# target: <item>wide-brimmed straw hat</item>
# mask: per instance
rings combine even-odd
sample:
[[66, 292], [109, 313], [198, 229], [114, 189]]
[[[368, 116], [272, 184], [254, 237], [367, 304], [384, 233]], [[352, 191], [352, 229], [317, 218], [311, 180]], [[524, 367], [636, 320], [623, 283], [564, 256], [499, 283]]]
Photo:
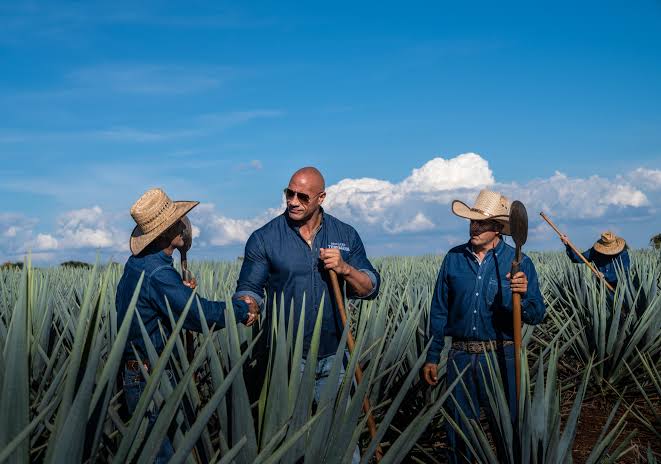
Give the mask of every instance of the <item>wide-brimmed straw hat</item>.
[[607, 255], [615, 255], [619, 253], [625, 249], [626, 243], [624, 239], [615, 235], [615, 234], [609, 231], [605, 231], [607, 232], [602, 233], [600, 238], [593, 246], [594, 250], [602, 254]]
[[161, 234], [200, 203], [196, 201], [172, 201], [162, 189], [158, 188], [153, 188], [144, 193], [131, 208], [130, 213], [137, 225], [132, 232], [130, 240], [130, 249], [133, 255], [137, 255], [141, 252]]
[[452, 202], [452, 212], [456, 215], [460, 217], [472, 220], [495, 220], [501, 223], [504, 227], [502, 233], [510, 236], [509, 216], [510, 208], [510, 203], [508, 199], [499, 193], [484, 189], [479, 192], [473, 207], [470, 207], [458, 199]]

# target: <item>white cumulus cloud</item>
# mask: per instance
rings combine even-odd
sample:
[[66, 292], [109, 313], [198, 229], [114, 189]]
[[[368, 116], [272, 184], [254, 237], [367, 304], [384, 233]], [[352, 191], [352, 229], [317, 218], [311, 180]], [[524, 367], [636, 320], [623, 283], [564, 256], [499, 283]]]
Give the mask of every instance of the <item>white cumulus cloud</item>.
[[[380, 248], [376, 253], [386, 253], [390, 250], [437, 250], [439, 246], [453, 245], [464, 239], [468, 223], [452, 215], [449, 205], [453, 199], [459, 199], [471, 205], [481, 188], [499, 191], [509, 198], [521, 200], [528, 209], [531, 239], [539, 244], [548, 243], [554, 234], [536, 216], [539, 211], [546, 212], [564, 228], [581, 230], [591, 237], [603, 226], [629, 227], [630, 231], [641, 227], [659, 229], [657, 206], [661, 199], [661, 170], [641, 168], [610, 178], [597, 175], [581, 178], [557, 172], [550, 176], [519, 183], [499, 183], [495, 178], [487, 160], [478, 154], [467, 153], [449, 158], [436, 157], [417, 167], [412, 168], [409, 175], [399, 181], [367, 177], [343, 179], [328, 187], [324, 207], [329, 213], [356, 227], [368, 245], [377, 243]], [[0, 213], [0, 234], [3, 238], [0, 255], [4, 259], [16, 259], [30, 249], [44, 256], [59, 256], [69, 258], [77, 254], [94, 253], [99, 249], [107, 253], [128, 252], [129, 235], [134, 223], [126, 213], [106, 212], [99, 205], [65, 212], [58, 217], [56, 227], [51, 231], [37, 230], [38, 220], [14, 213]], [[249, 218], [229, 217], [210, 203], [202, 203], [189, 214], [193, 225], [194, 248], [202, 250], [211, 247], [243, 245], [253, 231], [283, 212], [284, 202]], [[415, 233], [420, 237], [433, 237], [429, 246], [423, 241], [406, 244]], [[250, 167], [258, 170], [262, 165], [256, 159]]]
[[[525, 203], [531, 215], [541, 210], [564, 220], [576, 220], [595, 219], [620, 215], [648, 215], [651, 203], [647, 193], [630, 181], [632, 175], [643, 175], [653, 179], [653, 173], [637, 170], [628, 176], [621, 176], [611, 179], [595, 175], [587, 178], [573, 178], [559, 172], [546, 179], [534, 179], [524, 184], [501, 184], [495, 179], [486, 159], [476, 153], [465, 153], [452, 158], [437, 157], [412, 170], [409, 176], [398, 182], [368, 177], [343, 179], [328, 187], [324, 208], [331, 214], [357, 227], [361, 233], [396, 235], [436, 231], [440, 234], [459, 230], [465, 225], [450, 213], [450, 203], [455, 198], [471, 204], [482, 187], [502, 192], [511, 199], [519, 199]], [[200, 228], [199, 244], [219, 246], [244, 243], [253, 231], [282, 212], [282, 208], [271, 209], [253, 218], [231, 218], [218, 212], [212, 204], [199, 206], [192, 214], [196, 226]]]
[[638, 185], [642, 188], [653, 191], [661, 190], [661, 170], [655, 169], [637, 168], [628, 175], [628, 177], [634, 185]]
[[610, 209], [641, 208], [650, 204], [646, 194], [622, 178], [617, 178], [612, 180], [595, 175], [588, 178], [572, 178], [557, 171], [553, 176], [547, 179], [537, 179], [522, 185], [504, 185], [500, 186], [504, 193], [512, 198], [518, 199], [528, 206], [538, 210], [555, 214], [559, 217], [580, 219], [597, 218], [604, 216]]
[[391, 227], [389, 223], [384, 223], [384, 228], [390, 233], [395, 234], [407, 232], [419, 232], [434, 229], [436, 225], [422, 213], [417, 213], [415, 217], [410, 221], [406, 223], [402, 223]]
[[119, 250], [126, 250], [128, 246], [128, 235], [126, 231], [120, 229], [114, 224], [112, 215], [106, 214], [98, 205], [90, 208], [83, 208], [65, 213], [59, 218], [57, 235], [63, 248], [115, 248]]
[[[198, 239], [201, 246], [220, 246], [244, 243], [253, 231], [263, 225], [277, 215], [282, 213], [283, 209], [270, 209], [254, 218], [244, 219], [238, 219], [230, 218], [218, 212], [214, 204], [208, 203], [206, 204], [201, 204], [190, 213], [191, 222], [193, 223], [194, 233], [193, 238]], [[195, 234], [196, 227], [198, 231], [197, 237]]]
[[19, 213], [7, 212], [0, 212], [0, 229], [3, 239], [0, 243], [0, 261], [21, 259], [27, 251], [26, 244], [31, 243], [34, 239], [34, 228], [38, 225], [38, 220]]
[[449, 159], [438, 157], [426, 162], [422, 167], [413, 169], [410, 175], [398, 183], [372, 178], [344, 179], [328, 188], [325, 205], [330, 213], [350, 222], [369, 225], [391, 234], [428, 230], [436, 227], [430, 217], [438, 217], [438, 204], [447, 204], [458, 191], [473, 190], [492, 185], [495, 181], [487, 161], [476, 153], [465, 153]]
[[49, 234], [43, 234], [39, 233], [36, 237], [31, 246], [32, 250], [37, 251], [45, 251], [54, 250], [58, 248], [58, 241], [54, 237]]
[[401, 188], [406, 192], [437, 192], [450, 190], [479, 188], [493, 184], [495, 180], [486, 160], [477, 154], [473, 153], [466, 153], [448, 160], [438, 157], [429, 161], [419, 168], [413, 169], [412, 174], [401, 183]]

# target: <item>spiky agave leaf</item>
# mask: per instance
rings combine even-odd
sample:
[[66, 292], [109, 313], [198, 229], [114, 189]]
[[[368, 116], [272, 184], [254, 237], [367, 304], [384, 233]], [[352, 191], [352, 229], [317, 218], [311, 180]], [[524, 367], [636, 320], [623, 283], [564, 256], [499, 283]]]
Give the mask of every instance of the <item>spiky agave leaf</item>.
[[[6, 446], [29, 425], [29, 408], [30, 404], [29, 393], [29, 352], [27, 348], [30, 342], [30, 337], [28, 321], [30, 317], [29, 283], [30, 279], [30, 263], [26, 262], [21, 273], [20, 288], [11, 316], [10, 322], [2, 348], [2, 388], [0, 396], [0, 449]], [[29, 462], [29, 447], [27, 442], [20, 442], [8, 458], [9, 462], [16, 463]]]
[[[35, 461], [54, 451], [45, 444], [58, 432], [56, 414], [85, 425], [85, 458], [108, 462], [118, 451], [116, 447], [131, 430], [118, 416], [118, 403], [123, 400], [115, 382], [122, 329], [117, 324], [114, 307], [114, 289], [122, 268], [113, 264], [103, 272], [84, 269], [29, 269], [27, 298], [29, 311], [21, 353], [28, 353], [28, 421], [0, 452], [3, 460], [26, 444]], [[622, 290], [612, 314], [592, 311], [605, 303], [605, 295], [595, 279], [557, 253], [533, 255], [548, 308], [547, 324], [524, 330], [529, 344], [543, 346], [529, 351], [533, 383], [527, 379], [532, 394], [524, 398], [521, 408], [532, 411], [539, 405], [533, 397], [542, 386], [547, 427], [541, 449], [557, 447], [562, 436], [558, 416], [547, 412], [557, 407], [558, 392], [574, 388], [574, 378], [580, 382], [591, 354], [604, 357], [596, 360], [588, 388], [616, 395], [644, 427], [655, 426], [640, 419], [648, 416], [629, 404], [634, 394], [645, 401], [644, 390], [654, 405], [656, 391], [648, 370], [656, 375], [658, 354], [654, 344], [658, 339], [659, 321], [649, 307], [657, 303], [660, 289], [659, 256], [637, 251], [632, 253], [632, 271], [621, 279]], [[356, 360], [363, 365], [367, 381], [358, 392], [348, 380], [336, 391], [333, 406], [311, 413], [314, 364], [310, 358], [303, 373], [290, 367], [299, 365], [302, 348], [298, 332], [286, 330], [286, 401], [286, 422], [268, 439], [255, 440], [255, 459], [266, 459], [266, 452], [288, 463], [291, 456], [302, 456], [311, 429], [326, 421], [333, 450], [320, 449], [330, 459], [348, 461], [356, 444], [374, 443], [366, 434], [364, 414], [359, 410], [359, 399], [367, 389], [379, 432], [382, 436], [404, 384], [414, 387], [420, 382], [412, 372], [424, 349], [424, 335], [429, 318], [429, 304], [441, 257], [431, 256], [414, 258], [384, 258], [375, 261], [384, 281], [379, 298], [373, 301], [347, 301], [357, 341], [364, 339]], [[246, 417], [255, 432], [265, 421], [253, 422], [251, 405], [233, 400], [246, 387], [240, 372], [254, 335], [251, 330], [228, 323], [228, 328], [213, 332], [207, 325], [195, 339], [197, 351], [209, 333], [203, 364], [210, 375], [204, 386], [189, 381], [181, 403], [194, 406], [193, 411], [183, 407], [171, 420], [176, 451], [200, 442], [211, 460], [242, 460], [249, 455], [250, 441], [234, 423], [235, 414]], [[225, 299], [233, 292], [240, 265], [236, 263], [191, 263], [198, 280], [199, 291], [213, 299]], [[21, 296], [21, 271], [0, 269], [0, 347], [6, 347], [16, 304]], [[623, 428], [627, 422], [618, 415], [609, 420], [600, 441], [609, 444], [611, 437], [630, 438]], [[164, 408], [177, 387], [161, 377], [150, 399]], [[178, 377], [189, 368], [179, 336], [168, 361]], [[395, 460], [414, 445], [416, 434], [407, 432], [405, 441], [398, 439], [385, 449], [387, 457]], [[595, 460], [613, 461], [629, 448], [595, 445]], [[136, 444], [148, 439], [146, 419], [140, 423], [127, 456], [138, 457], [143, 450]], [[228, 392], [216, 400], [209, 413], [205, 408], [231, 372], [237, 372]], [[440, 387], [426, 396], [417, 388], [413, 399], [422, 413], [430, 410], [422, 406], [428, 397], [437, 398], [445, 391]], [[5, 384], [8, 360], [4, 349], [0, 350], [0, 385]], [[96, 372], [89, 406], [81, 399], [89, 398], [90, 374]], [[423, 429], [427, 416], [421, 415], [412, 422]], [[292, 327], [293, 310], [283, 326]], [[89, 413], [70, 415], [80, 406]], [[544, 381], [540, 383], [538, 369], [543, 364]], [[266, 388], [264, 404], [273, 392]], [[100, 297], [105, 276], [109, 282]], [[148, 346], [148, 356], [158, 361]], [[200, 422], [202, 411], [209, 415]], [[625, 305], [634, 310], [625, 314]], [[340, 442], [345, 453], [338, 452]]]
[[[559, 349], [553, 346], [548, 364], [540, 362], [535, 375], [536, 381], [531, 385], [525, 349], [522, 353], [521, 394], [517, 426], [512, 428], [513, 421], [506, 403], [507, 393], [498, 369], [496, 355], [491, 352], [486, 352], [486, 368], [481, 369], [492, 416], [490, 423], [497, 426], [490, 431], [494, 438], [504, 449], [506, 463], [560, 464], [572, 461], [571, 454], [581, 408], [590, 379], [591, 363], [589, 363], [578, 388], [571, 410], [561, 431], [560, 389], [557, 385], [555, 368]], [[480, 422], [469, 418], [459, 409], [461, 423], [456, 423], [448, 416], [448, 421], [480, 462], [497, 463], [502, 461], [496, 455], [486, 432]], [[628, 435], [614, 451], [609, 452], [620, 438], [624, 425], [624, 416], [613, 427], [612, 420], [619, 406], [617, 403], [594, 446], [590, 462], [614, 462], [621, 457], [634, 435]]]

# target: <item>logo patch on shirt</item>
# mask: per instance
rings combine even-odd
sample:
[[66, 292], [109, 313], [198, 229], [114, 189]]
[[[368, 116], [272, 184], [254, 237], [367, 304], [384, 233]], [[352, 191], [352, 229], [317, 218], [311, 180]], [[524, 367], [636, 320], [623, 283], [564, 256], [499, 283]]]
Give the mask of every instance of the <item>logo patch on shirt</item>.
[[328, 246], [327, 248], [334, 248], [339, 249], [342, 251], [350, 252], [350, 248], [346, 245], [348, 244], [337, 242], [331, 242]]

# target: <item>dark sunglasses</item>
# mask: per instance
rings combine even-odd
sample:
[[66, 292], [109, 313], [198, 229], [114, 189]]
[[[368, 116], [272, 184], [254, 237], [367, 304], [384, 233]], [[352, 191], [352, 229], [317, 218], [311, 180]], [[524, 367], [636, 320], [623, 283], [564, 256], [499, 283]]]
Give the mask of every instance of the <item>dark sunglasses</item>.
[[503, 224], [497, 221], [493, 220], [470, 220], [470, 228], [481, 231], [493, 231], [498, 232], [502, 230]]
[[311, 197], [307, 194], [295, 191], [288, 188], [284, 188], [284, 193], [287, 200], [292, 200], [296, 195], [302, 203], [310, 203], [311, 199], [316, 197], [323, 193], [323, 191], [318, 193]]

